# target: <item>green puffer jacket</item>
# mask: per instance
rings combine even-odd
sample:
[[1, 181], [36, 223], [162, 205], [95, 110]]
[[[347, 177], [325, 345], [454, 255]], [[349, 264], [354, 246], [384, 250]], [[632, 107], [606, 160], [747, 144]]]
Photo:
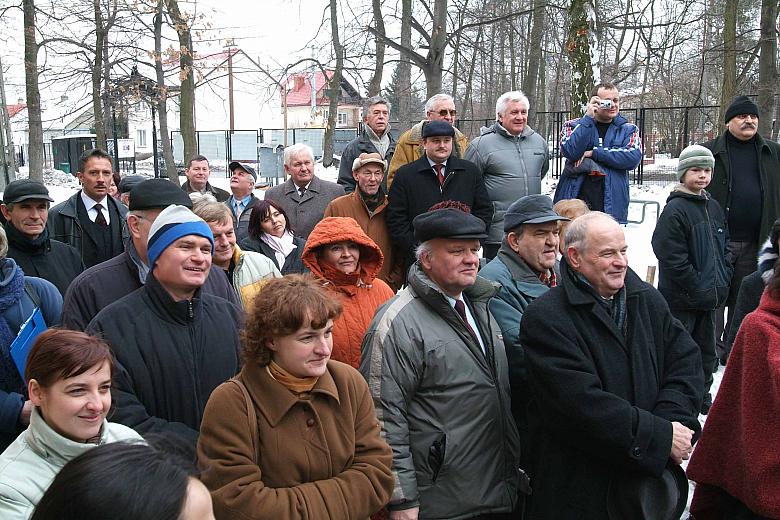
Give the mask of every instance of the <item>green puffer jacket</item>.
[[[484, 278], [499, 283], [501, 287], [496, 297], [491, 300], [489, 306], [491, 312], [501, 328], [508, 360], [513, 414], [523, 442], [527, 441], [528, 432], [527, 417], [527, 408], [530, 402], [530, 395], [524, 351], [519, 341], [520, 322], [528, 305], [550, 289], [541, 282], [538, 276], [508, 245], [504, 239], [496, 257], [487, 264], [479, 273]], [[553, 270], [559, 278], [559, 267], [557, 261]]]
[[443, 294], [416, 264], [409, 271], [408, 286], [379, 309], [364, 338], [360, 370], [368, 382], [384, 437], [392, 448], [396, 487], [389, 506], [391, 510], [420, 506], [419, 518], [456, 520], [497, 513], [510, 513], [515, 505], [521, 478], [519, 437], [511, 416], [507, 362], [499, 327], [489, 313], [488, 304], [499, 288], [481, 277], [464, 293], [487, 349], [487, 357]]
[[4, 520], [26, 520], [31, 516], [37, 504], [53, 479], [67, 462], [94, 447], [111, 442], [124, 441], [142, 441], [141, 436], [133, 430], [125, 426], [104, 420], [100, 439], [97, 444], [76, 442], [66, 438], [54, 431], [43, 419], [35, 407], [31, 415], [30, 425], [0, 456], [0, 517]]

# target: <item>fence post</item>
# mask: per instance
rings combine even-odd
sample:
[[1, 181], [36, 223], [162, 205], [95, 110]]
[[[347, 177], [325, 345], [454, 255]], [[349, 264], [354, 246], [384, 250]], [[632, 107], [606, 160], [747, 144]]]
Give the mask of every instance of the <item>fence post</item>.
[[646, 110], [644, 107], [640, 107], [637, 121], [639, 130], [642, 147], [642, 159], [641, 159], [637, 169], [637, 184], [642, 185], [643, 183], [643, 176], [644, 158], [646, 139], [645, 131], [646, 127], [645, 120], [646, 122]]

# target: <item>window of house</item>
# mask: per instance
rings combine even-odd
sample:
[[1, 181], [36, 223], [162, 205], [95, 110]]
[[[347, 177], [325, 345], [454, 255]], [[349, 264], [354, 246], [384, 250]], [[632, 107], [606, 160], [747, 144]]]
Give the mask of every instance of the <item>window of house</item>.
[[340, 125], [344, 125], [348, 124], [348, 114], [344, 112], [338, 112], [337, 117], [337, 124]]
[[144, 129], [138, 129], [137, 132], [136, 142], [138, 147], [146, 147], [147, 145], [147, 139], [146, 130]]

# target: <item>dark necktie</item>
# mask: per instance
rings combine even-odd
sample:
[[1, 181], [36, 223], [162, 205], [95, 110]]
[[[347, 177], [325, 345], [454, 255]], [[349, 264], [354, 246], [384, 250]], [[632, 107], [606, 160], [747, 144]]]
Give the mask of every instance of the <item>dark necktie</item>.
[[103, 209], [101, 204], [95, 204], [94, 207], [97, 213], [95, 220], [96, 224], [102, 227], [107, 227], [108, 224], [103, 213], [102, 214], [102, 209]]
[[442, 186], [444, 182], [445, 179], [444, 174], [442, 170], [444, 165], [436, 163], [438, 164], [434, 164], [434, 168], [435, 168], [440, 186]]
[[306, 191], [306, 188], [304, 187], [299, 187], [298, 189], [299, 195], [301, 199], [303, 198]]
[[479, 343], [477, 334], [476, 333], [468, 322], [465, 310], [465, 305], [463, 300], [456, 300], [454, 308], [461, 318], [465, 325], [467, 329], [474, 339]]

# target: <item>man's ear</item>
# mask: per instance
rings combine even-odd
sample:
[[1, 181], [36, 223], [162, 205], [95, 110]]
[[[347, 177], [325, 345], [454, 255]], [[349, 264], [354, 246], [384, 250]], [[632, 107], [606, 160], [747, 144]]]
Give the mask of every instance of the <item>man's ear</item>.
[[128, 214], [126, 220], [128, 229], [132, 237], [137, 239], [141, 239], [141, 233], [138, 224], [141, 219], [137, 216], [132, 214]]
[[506, 236], [507, 242], [509, 246], [513, 251], [518, 252], [519, 246], [519, 236], [515, 231], [510, 231]]
[[582, 256], [581, 252], [574, 247], [568, 246], [566, 250], [566, 254], [569, 265], [575, 269], [579, 269], [582, 264]]
[[3, 204], [1, 205], [0, 206], [0, 210], [2, 214], [6, 221], [10, 220], [10, 213], [7, 208], [7, 204]]

